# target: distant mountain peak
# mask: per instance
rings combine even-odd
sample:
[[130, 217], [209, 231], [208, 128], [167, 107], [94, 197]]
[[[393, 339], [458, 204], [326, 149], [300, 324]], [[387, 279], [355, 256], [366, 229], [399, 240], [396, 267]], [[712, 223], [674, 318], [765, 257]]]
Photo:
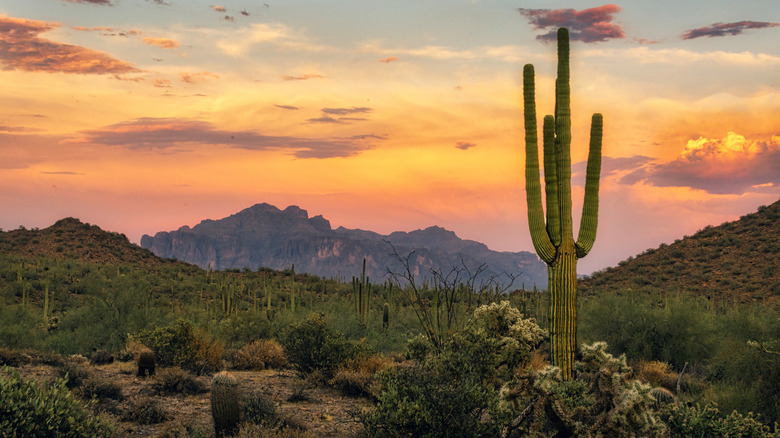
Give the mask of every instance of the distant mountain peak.
[[367, 273], [374, 280], [380, 280], [390, 266], [397, 263], [387, 243], [391, 242], [399, 254], [424, 253], [427, 265], [416, 268], [424, 276], [431, 268], [448, 269], [457, 266], [464, 260], [476, 267], [485, 263], [492, 269], [488, 274], [498, 276], [504, 273], [519, 276], [516, 286], [537, 284], [541, 288], [545, 287], [547, 274], [545, 265], [531, 252], [497, 252], [489, 250], [484, 244], [459, 238], [455, 233], [439, 226], [433, 226], [409, 232], [398, 231], [385, 236], [371, 231], [347, 229], [341, 226], [334, 230], [328, 220], [320, 214], [310, 218], [307, 211], [295, 205], [290, 205], [283, 210], [266, 203], [259, 203], [223, 219], [203, 221], [191, 229], [156, 233], [154, 237], [143, 235], [140, 246], [149, 249], [161, 257], [174, 258], [214, 269], [267, 267], [275, 269], [287, 269], [294, 263], [298, 272], [335, 277], [358, 271], [363, 258], [367, 259]]

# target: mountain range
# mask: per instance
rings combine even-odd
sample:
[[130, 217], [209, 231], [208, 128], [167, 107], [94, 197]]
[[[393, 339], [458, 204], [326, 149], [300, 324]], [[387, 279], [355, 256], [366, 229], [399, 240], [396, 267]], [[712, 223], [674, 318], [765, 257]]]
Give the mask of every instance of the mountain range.
[[547, 267], [535, 254], [528, 252], [497, 252], [476, 241], [461, 239], [453, 232], [437, 226], [409, 232], [400, 231], [385, 235], [370, 231], [340, 227], [333, 229], [329, 221], [320, 215], [310, 218], [307, 211], [296, 206], [290, 206], [283, 210], [266, 203], [255, 205], [223, 219], [203, 221], [193, 227], [184, 226], [175, 231], [159, 232], [152, 236], [144, 235], [141, 240], [141, 246], [164, 258], [171, 258], [212, 269], [246, 268], [255, 269], [264, 267], [281, 270], [294, 266], [296, 271], [327, 277], [347, 279], [360, 273], [363, 259], [366, 259], [366, 274], [375, 281], [382, 281], [389, 270], [400, 274], [404, 269], [395, 254], [408, 259], [410, 271], [421, 278], [430, 278], [431, 270], [441, 270], [445, 275], [453, 269], [467, 269], [462, 274], [468, 276], [484, 264], [485, 270], [477, 279], [477, 283], [493, 278], [506, 287], [514, 276], [513, 287], [547, 288]]

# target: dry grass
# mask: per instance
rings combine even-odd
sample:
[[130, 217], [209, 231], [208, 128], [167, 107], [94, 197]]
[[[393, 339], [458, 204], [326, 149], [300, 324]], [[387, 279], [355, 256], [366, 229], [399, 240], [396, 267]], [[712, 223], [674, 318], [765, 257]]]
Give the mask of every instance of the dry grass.
[[283, 348], [276, 340], [261, 339], [249, 343], [245, 345], [234, 355], [232, 367], [236, 369], [253, 370], [261, 370], [267, 368], [281, 369], [288, 364], [288, 360]]

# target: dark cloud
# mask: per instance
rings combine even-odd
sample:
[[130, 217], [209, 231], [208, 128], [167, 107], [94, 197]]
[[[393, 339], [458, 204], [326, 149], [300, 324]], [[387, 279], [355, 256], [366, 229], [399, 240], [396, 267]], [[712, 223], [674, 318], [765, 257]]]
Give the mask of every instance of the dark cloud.
[[631, 165], [637, 166], [619, 179], [619, 183], [629, 185], [641, 182], [660, 187], [688, 187], [705, 191], [712, 194], [740, 194], [751, 191], [762, 185], [780, 185], [780, 136], [773, 136], [768, 140], [751, 140], [730, 131], [724, 139], [714, 139], [700, 138], [696, 140], [690, 140], [679, 157], [672, 161], [663, 163], [638, 160], [633, 163], [625, 162], [624, 169], [630, 169]]
[[106, 5], [111, 6], [111, 0], [65, 0], [66, 2], [73, 3], [84, 3], [100, 5]]
[[239, 12], [244, 16], [250, 16], [250, 13], [245, 9], [241, 11]]
[[24, 127], [16, 126], [0, 125], [0, 132], [12, 133], [23, 132], [32, 132], [37, 130], [35, 129]]
[[5, 69], [42, 72], [54, 72], [84, 74], [119, 74], [141, 72], [130, 63], [116, 59], [105, 53], [92, 50], [79, 46], [60, 43], [38, 37], [38, 34], [46, 32], [59, 26], [59, 24], [11, 17], [0, 15], [0, 63]]
[[273, 106], [275, 106], [282, 109], [291, 110], [299, 110], [300, 108], [295, 106], [289, 105], [282, 105], [276, 104]]
[[341, 119], [343, 118], [336, 118], [328, 116], [322, 116], [320, 117], [307, 119], [307, 122], [312, 123], [338, 124], [343, 124], [348, 123], [345, 121]]
[[268, 136], [252, 131], [229, 131], [216, 128], [213, 124], [201, 120], [166, 118], [141, 118], [134, 120], [108, 126], [101, 129], [84, 131], [80, 138], [65, 140], [64, 143], [81, 143], [120, 147], [131, 149], [167, 149], [189, 147], [196, 145], [230, 147], [257, 151], [270, 150], [288, 150], [293, 155], [300, 158], [323, 158], [350, 157], [375, 146], [365, 139], [382, 139], [378, 136], [359, 136], [362, 138], [336, 138], [314, 139], [286, 136]]
[[471, 148], [476, 147], [475, 143], [460, 141], [456, 143], [455, 147], [462, 150], [467, 150]]
[[756, 29], [780, 26], [780, 23], [768, 22], [744, 21], [728, 23], [716, 23], [712, 25], [687, 31], [682, 36], [683, 39], [693, 39], [701, 37], [720, 37], [730, 35], [732, 36], [741, 34], [748, 29]]
[[297, 81], [301, 80], [318, 79], [323, 78], [323, 76], [318, 74], [306, 74], [299, 76], [295, 76], [287, 75], [282, 77], [283, 80], [288, 81]]
[[83, 175], [85, 174], [81, 172], [67, 171], [40, 171], [41, 174], [52, 175], [69, 175], [67, 176], [76, 175]]
[[622, 28], [619, 24], [612, 23], [615, 14], [621, 10], [620, 6], [610, 4], [579, 11], [572, 9], [536, 9], [518, 8], [519, 12], [528, 19], [530, 23], [534, 25], [535, 29], [551, 29], [546, 33], [536, 37], [544, 41], [556, 41], [557, 28], [564, 27], [569, 29], [570, 39], [588, 43], [601, 42], [611, 39], [626, 37]]
[[326, 114], [337, 115], [343, 115], [361, 113], [363, 114], [372, 112], [373, 110], [372, 108], [364, 107], [353, 107], [349, 108], [322, 108], [321, 111]]

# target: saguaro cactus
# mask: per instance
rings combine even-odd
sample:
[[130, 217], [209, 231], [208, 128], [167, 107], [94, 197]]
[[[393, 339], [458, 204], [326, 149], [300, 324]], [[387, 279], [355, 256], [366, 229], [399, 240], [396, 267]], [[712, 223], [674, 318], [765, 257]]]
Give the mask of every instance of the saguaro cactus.
[[593, 114], [592, 119], [584, 201], [581, 222], [577, 241], [573, 238], [571, 187], [571, 159], [570, 155], [571, 135], [569, 68], [569, 37], [567, 29], [558, 29], [558, 65], [556, 85], [555, 114], [545, 116], [543, 126], [543, 146], [546, 211], [546, 222], [542, 202], [539, 172], [533, 64], [525, 64], [523, 81], [526, 155], [526, 193], [530, 233], [536, 252], [548, 266], [548, 291], [550, 295], [549, 328], [551, 339], [551, 362], [561, 368], [564, 379], [572, 378], [573, 355], [576, 350], [577, 294], [577, 260], [587, 255], [593, 245], [596, 236], [598, 209], [598, 190], [600, 177], [603, 118], [601, 114]]

